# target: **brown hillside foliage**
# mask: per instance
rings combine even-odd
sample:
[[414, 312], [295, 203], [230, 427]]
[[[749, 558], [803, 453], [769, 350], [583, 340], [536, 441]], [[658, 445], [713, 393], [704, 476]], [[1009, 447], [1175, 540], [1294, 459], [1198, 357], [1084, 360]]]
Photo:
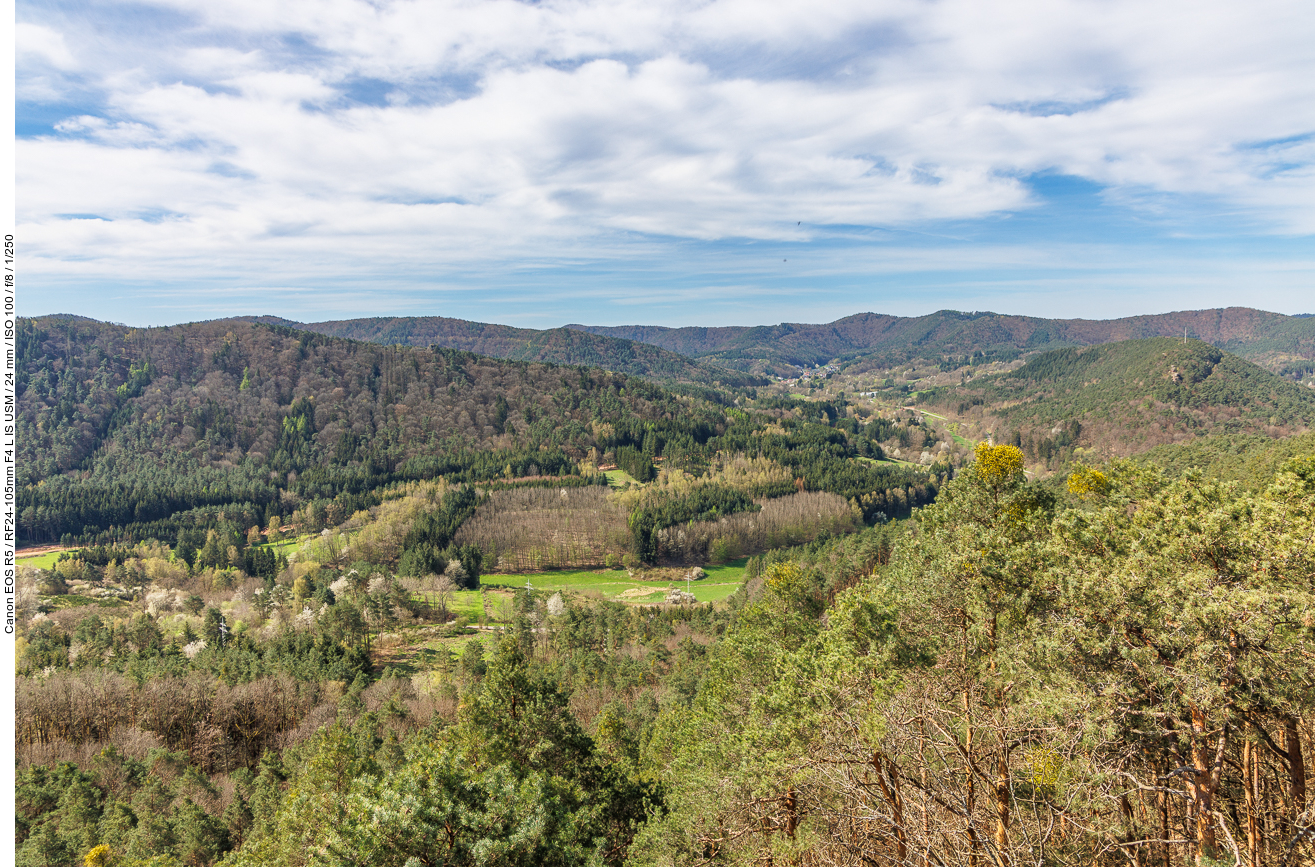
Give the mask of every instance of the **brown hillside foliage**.
[[279, 735], [296, 727], [319, 702], [337, 697], [327, 683], [305, 683], [281, 676], [230, 686], [210, 677], [158, 677], [141, 683], [113, 671], [91, 670], [55, 672], [44, 678], [17, 678], [15, 729], [18, 747], [63, 743], [75, 745], [123, 739], [123, 729], [147, 732], [171, 750], [187, 753], [190, 761], [209, 773], [253, 764], [267, 748], [281, 745]]
[[608, 490], [603, 487], [523, 489], [496, 490], [461, 527], [455, 538], [457, 545], [476, 544], [483, 550], [489, 564], [506, 571], [531, 571], [546, 568], [582, 568], [607, 565], [609, 556], [618, 559], [631, 547], [625, 511], [608, 499]]
[[731, 514], [715, 520], [662, 529], [658, 534], [660, 556], [686, 562], [721, 562], [779, 547], [798, 545], [812, 540], [824, 531], [836, 534], [851, 532], [861, 527], [862, 522], [852, 511], [845, 499], [835, 494], [823, 492], [804, 492], [762, 502], [762, 511]]
[[[35, 373], [17, 406], [26, 423], [19, 454], [25, 475], [36, 479], [73, 469], [98, 450], [127, 467], [150, 457], [184, 455], [202, 466], [232, 467], [248, 456], [262, 460], [276, 453], [284, 417], [295, 399], [305, 398], [314, 404], [313, 439], [325, 456], [339, 455], [345, 443], [383, 438], [394, 444], [393, 461], [430, 453], [440, 444], [482, 448], [513, 447], [524, 441], [533, 417], [553, 419], [549, 445], [563, 445], [582, 454], [594, 443], [587, 429], [593, 412], [581, 406], [580, 397], [625, 387], [627, 378], [599, 370], [584, 371], [532, 363], [511, 363], [445, 351], [388, 347], [262, 327], [231, 320], [149, 329], [132, 329], [98, 322], [47, 318], [35, 320], [41, 338], [40, 355], [96, 385], [77, 408], [88, 421], [79, 429], [42, 422], [57, 402], [54, 367]], [[154, 372], [150, 382], [119, 411], [127, 414], [111, 438], [96, 431], [117, 408], [116, 387], [126, 381], [129, 363], [149, 358]], [[651, 405], [633, 388], [621, 401], [643, 414]], [[499, 397], [507, 401], [508, 415], [500, 433], [494, 409]]]

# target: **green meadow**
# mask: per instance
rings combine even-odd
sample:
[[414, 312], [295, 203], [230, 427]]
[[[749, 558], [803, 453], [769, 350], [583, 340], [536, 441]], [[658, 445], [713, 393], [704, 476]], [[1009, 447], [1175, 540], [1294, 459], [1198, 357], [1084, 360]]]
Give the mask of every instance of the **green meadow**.
[[16, 561], [17, 565], [29, 566], [44, 569], [52, 569], [61, 554], [66, 553], [65, 551], [53, 551], [47, 553], [29, 557], [17, 556]]
[[617, 469], [603, 472], [608, 481], [609, 486], [614, 489], [622, 488], [630, 484], [640, 485], [630, 474], [623, 470]]
[[[640, 580], [633, 578], [623, 569], [608, 570], [568, 570], [523, 574], [493, 574], [482, 576], [481, 585], [491, 588], [521, 589], [529, 586], [536, 590], [576, 593], [636, 604], [661, 603], [671, 588], [687, 589], [685, 581], [657, 580]], [[688, 582], [688, 590], [701, 602], [721, 601], [731, 595], [742, 583], [747, 557], [722, 565], [704, 567], [707, 577], [700, 581]]]

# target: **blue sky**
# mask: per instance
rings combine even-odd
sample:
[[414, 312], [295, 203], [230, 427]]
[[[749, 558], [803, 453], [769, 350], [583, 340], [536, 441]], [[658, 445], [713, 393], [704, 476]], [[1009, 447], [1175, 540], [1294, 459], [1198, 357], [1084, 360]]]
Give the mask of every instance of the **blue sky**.
[[805, 3], [764, 0], [624, 0], [592, 2], [281, 0], [18, 2], [17, 192], [25, 313], [72, 312], [136, 325], [265, 312], [306, 321], [376, 315], [443, 315], [538, 328], [570, 323], [700, 325], [827, 321], [860, 311], [916, 315], [944, 308], [1095, 318], [1231, 305], [1315, 313], [1315, 18], [1303, 2], [1060, 0], [919, 0]]

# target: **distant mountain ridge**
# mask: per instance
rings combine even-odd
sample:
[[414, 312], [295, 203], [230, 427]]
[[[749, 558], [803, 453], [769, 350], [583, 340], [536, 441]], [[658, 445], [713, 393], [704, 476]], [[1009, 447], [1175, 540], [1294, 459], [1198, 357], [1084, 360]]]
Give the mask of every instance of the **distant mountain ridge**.
[[1315, 429], [1315, 391], [1284, 379], [1263, 368], [1202, 341], [1157, 337], [1054, 350], [1038, 354], [1015, 370], [956, 385], [928, 389], [914, 395], [918, 406], [936, 407], [971, 427], [974, 435], [1019, 443], [1030, 457], [1041, 460], [1070, 457], [1064, 448], [1081, 445], [1102, 457], [1133, 455], [1159, 445], [1188, 441], [1209, 434], [1253, 434], [1279, 438]]
[[598, 367], [621, 373], [671, 382], [740, 387], [766, 384], [760, 376], [706, 362], [650, 344], [568, 328], [538, 330], [434, 316], [430, 317], [379, 317], [311, 323], [299, 323], [272, 317], [243, 317], [255, 321], [278, 324], [326, 335], [380, 344], [425, 347], [435, 345], [500, 359]]
[[895, 365], [920, 359], [955, 364], [1014, 358], [1039, 351], [1154, 337], [1195, 338], [1279, 373], [1308, 372], [1315, 357], [1315, 315], [1291, 316], [1242, 307], [1230, 307], [1100, 320], [1047, 318], [946, 310], [914, 318], [864, 312], [824, 324], [784, 323], [768, 326], [596, 326], [577, 324], [542, 330], [442, 317], [379, 317], [304, 323], [273, 316], [242, 316], [239, 320], [284, 326], [385, 345], [438, 346], [504, 359], [597, 367], [667, 382], [741, 387], [765, 384], [762, 375], [831, 362], [868, 361], [875, 365]]
[[571, 329], [648, 343], [682, 354], [748, 370], [761, 370], [773, 364], [813, 365], [839, 358], [845, 360], [871, 355], [893, 363], [918, 358], [934, 359], [975, 353], [1004, 354], [1154, 337], [1191, 336], [1270, 368], [1295, 359], [1315, 359], [1315, 318], [1271, 313], [1241, 306], [1101, 320], [1051, 319], [984, 312], [968, 313], [944, 310], [918, 318], [862, 313], [824, 324], [783, 323], [773, 326], [684, 327], [567, 325]]

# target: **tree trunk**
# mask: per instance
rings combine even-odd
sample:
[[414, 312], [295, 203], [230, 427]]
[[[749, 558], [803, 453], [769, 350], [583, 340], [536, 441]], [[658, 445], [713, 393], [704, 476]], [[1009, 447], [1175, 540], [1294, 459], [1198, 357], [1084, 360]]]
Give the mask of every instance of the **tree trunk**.
[[[1170, 826], [1169, 803], [1167, 794], [1162, 790], [1156, 793], [1156, 800], [1160, 816], [1161, 841], [1168, 841], [1170, 837]], [[1163, 867], [1170, 867], [1171, 860], [1170, 847], [1167, 842], [1161, 842], [1159, 848]], [[1167, 761], [1161, 770], [1166, 774], [1169, 769]]]
[[1260, 838], [1257, 813], [1257, 765], [1253, 741], [1249, 737], [1244, 743], [1242, 761], [1247, 848], [1249, 867], [1259, 867], [1259, 852]]
[[1306, 775], [1299, 731], [1299, 719], [1291, 715], [1285, 715], [1283, 719], [1284, 745], [1289, 762], [1289, 791], [1294, 819], [1305, 809], [1306, 797]]
[[966, 830], [970, 845], [968, 867], [979, 867], [981, 845], [974, 822], [975, 802], [975, 783], [973, 763], [974, 730], [971, 710], [972, 706], [971, 684], [967, 682], [968, 674], [968, 618], [966, 612], [961, 612], [961, 653], [962, 675], [965, 679], [962, 695], [962, 707], [965, 730], [964, 761], [965, 790], [964, 794]]
[[1007, 867], [1010, 863], [1008, 854], [1010, 814], [1010, 778], [1008, 762], [1008, 744], [1002, 743], [997, 765], [997, 773], [994, 788], [994, 795], [997, 821], [994, 838], [1000, 865]]
[[969, 867], [979, 867], [981, 844], [974, 823], [975, 799], [975, 781], [972, 763], [974, 740], [974, 732], [970, 710], [971, 706], [970, 690], [965, 688], [963, 695], [963, 706], [966, 728], [964, 773], [965, 777], [965, 803], [966, 829], [970, 847], [968, 863]]
[[876, 753], [872, 760], [877, 772], [877, 779], [883, 795], [890, 806], [897, 844], [898, 863], [902, 865], [906, 863], [908, 855], [902, 795], [900, 791], [898, 772], [893, 760], [883, 757], [881, 753]]
[[922, 842], [923, 850], [921, 862], [924, 867], [929, 867], [931, 862], [930, 851], [931, 842], [930, 811], [926, 802], [926, 794], [928, 790], [927, 770], [925, 721], [919, 720], [919, 777], [920, 793], [922, 797]]
[[1197, 867], [1218, 856], [1218, 846], [1215, 832], [1214, 797], [1218, 786], [1223, 754], [1227, 745], [1227, 730], [1222, 730], [1218, 733], [1214, 755], [1210, 749], [1210, 740], [1206, 731], [1207, 722], [1205, 714], [1193, 705], [1191, 709], [1192, 721], [1192, 744], [1191, 753], [1193, 773], [1189, 776], [1189, 788], [1195, 823], [1196, 859]]
[[[1131, 803], [1126, 795], [1119, 798], [1120, 808], [1123, 815], [1126, 829], [1125, 843], [1134, 843], [1136, 839], [1135, 815]], [[1142, 845], [1135, 845], [1132, 849], [1132, 854], [1134, 867], [1145, 867], [1145, 853]]]

